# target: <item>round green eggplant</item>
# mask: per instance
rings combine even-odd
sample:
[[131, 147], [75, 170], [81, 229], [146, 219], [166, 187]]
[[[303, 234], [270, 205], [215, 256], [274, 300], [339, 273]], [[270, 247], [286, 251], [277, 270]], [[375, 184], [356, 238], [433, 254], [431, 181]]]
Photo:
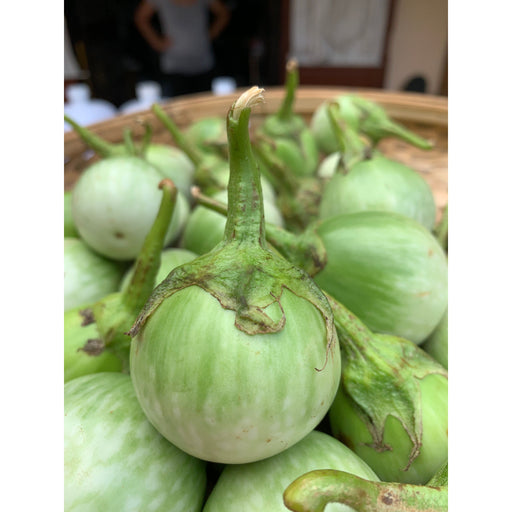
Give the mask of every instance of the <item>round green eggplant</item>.
[[430, 374], [420, 380], [422, 435], [420, 453], [409, 465], [410, 452], [413, 446], [411, 439], [399, 420], [393, 416], [388, 416], [385, 424], [383, 442], [390, 448], [386, 451], [374, 449], [372, 436], [354, 406], [344, 393], [341, 386], [329, 412], [329, 417], [333, 435], [342, 441], [365, 461], [383, 481], [419, 484], [427, 483], [448, 458], [448, 377], [438, 374]]
[[185, 132], [187, 139], [197, 148], [204, 152], [212, 152], [225, 157], [227, 154], [227, 141], [226, 122], [224, 118], [219, 116], [209, 116], [195, 121], [189, 125]]
[[324, 219], [340, 214], [353, 213], [363, 211], [386, 211], [400, 213], [415, 220], [430, 230], [434, 228], [436, 217], [436, 206], [433, 194], [429, 185], [421, 175], [407, 166], [382, 156], [379, 156], [359, 162], [345, 174], [338, 172], [330, 180], [324, 190], [319, 209], [319, 218]]
[[[378, 477], [370, 467], [352, 451], [331, 436], [318, 431], [313, 431], [292, 447], [274, 456], [261, 461], [242, 465], [230, 465], [224, 468], [204, 507], [204, 512], [233, 512], [237, 511], [252, 512], [284, 512], [288, 510], [283, 503], [283, 492], [297, 478], [303, 474], [318, 469], [334, 469], [347, 472], [372, 481], [379, 481]], [[325, 510], [332, 512], [353, 511], [350, 507], [339, 504], [330, 504]]]
[[[182, 264], [192, 260], [197, 257], [197, 254], [184, 248], [171, 247], [163, 250], [160, 257], [161, 257], [160, 267], [155, 278], [155, 287], [163, 281], [172, 269]], [[126, 290], [134, 271], [134, 265], [127, 270], [127, 271], [123, 277], [119, 290], [122, 292]]]
[[[83, 240], [100, 254], [115, 260], [134, 260], [139, 253], [158, 211], [162, 192], [157, 188], [163, 176], [150, 164], [139, 157], [111, 157], [92, 164], [80, 177], [73, 190], [72, 201], [72, 212], [74, 221]], [[169, 244], [179, 236], [189, 212], [188, 200], [178, 191], [175, 210], [165, 238], [165, 245]]]
[[150, 144], [144, 151], [143, 158], [156, 168], [162, 177], [171, 179], [178, 189], [187, 199], [191, 200], [190, 189], [193, 183], [194, 169], [194, 164], [183, 151], [176, 147], [163, 144]]
[[[204, 254], [214, 248], [223, 238], [226, 222], [226, 216], [205, 207], [198, 205], [191, 213], [184, 228], [181, 243], [185, 248], [198, 254]], [[265, 220], [282, 228], [284, 225], [282, 214], [272, 201], [264, 200]], [[224, 203], [227, 203], [227, 191], [221, 191], [213, 196], [213, 198]]]
[[444, 367], [448, 370], [448, 311], [447, 309], [441, 320], [432, 333], [420, 347], [425, 351]]
[[310, 124], [311, 130], [320, 150], [327, 155], [339, 149], [336, 138], [330, 122], [328, 112], [329, 104], [336, 102], [340, 105], [339, 118], [357, 131], [366, 135], [375, 146], [382, 138], [391, 137], [398, 138], [412, 145], [425, 150], [432, 148], [432, 143], [390, 118], [385, 110], [376, 103], [358, 95], [349, 94], [338, 96], [320, 104], [313, 113]]
[[81, 238], [64, 238], [64, 311], [91, 303], [118, 289], [120, 283], [126, 267], [117, 261], [113, 261], [98, 254], [89, 247]]
[[340, 215], [319, 222], [315, 228], [324, 245], [327, 255], [327, 264], [314, 278], [319, 286], [354, 313], [374, 332], [394, 334], [419, 344], [429, 336], [439, 322], [447, 307], [448, 295], [448, 268], [446, 255], [434, 236], [423, 226], [414, 220], [399, 214], [388, 212], [360, 212]]
[[277, 333], [249, 335], [235, 327], [235, 312], [223, 308], [217, 299], [198, 286], [190, 286], [166, 298], [151, 315], [132, 343], [130, 364], [132, 377], [140, 403], [152, 424], [171, 442], [190, 454], [209, 461], [225, 463], [245, 463], [269, 457], [291, 446], [316, 427], [328, 409], [336, 391], [341, 369], [339, 349], [334, 350], [326, 364], [326, 333], [325, 322], [318, 311], [307, 301], [284, 289], [280, 301], [264, 311], [276, 322], [285, 311], [287, 324]]
[[202, 459], [217, 463], [249, 463], [277, 454], [304, 438], [324, 417], [331, 404], [340, 380], [341, 356], [331, 308], [326, 297], [308, 275], [271, 250], [266, 244], [262, 191], [259, 170], [253, 154], [249, 134], [249, 122], [251, 107], [263, 101], [262, 89], [253, 87], [241, 95], [232, 106], [227, 115], [230, 172], [227, 217], [223, 240], [209, 252], [174, 269], [153, 292], [131, 329], [130, 371], [137, 397], [148, 419], [162, 435], [185, 452]]
[[86, 307], [79, 307], [64, 312], [64, 383], [81, 376], [101, 372], [121, 372], [123, 368], [122, 361], [114, 354], [104, 349], [95, 321], [89, 322], [91, 309]]
[[162, 437], [147, 420], [139, 405], [129, 376], [115, 373], [99, 373], [81, 377], [68, 382], [64, 388], [64, 511], [69, 512], [121, 511], [126, 512], [150, 511], [157, 512], [199, 512], [203, 504], [206, 485], [205, 463], [182, 452]]

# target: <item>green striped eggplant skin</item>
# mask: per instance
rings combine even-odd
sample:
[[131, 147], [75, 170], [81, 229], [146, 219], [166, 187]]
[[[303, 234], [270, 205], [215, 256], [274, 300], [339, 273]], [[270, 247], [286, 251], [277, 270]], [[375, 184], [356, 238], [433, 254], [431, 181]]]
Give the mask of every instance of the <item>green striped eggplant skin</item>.
[[319, 218], [326, 219], [340, 214], [353, 213], [363, 211], [387, 211], [402, 214], [415, 220], [430, 230], [434, 228], [436, 217], [436, 206], [433, 194], [429, 185], [420, 174], [408, 166], [381, 156], [378, 156], [358, 163], [346, 174], [338, 173], [334, 175], [325, 188], [319, 209]]
[[448, 265], [445, 253], [433, 235], [422, 225], [402, 215], [388, 212], [360, 212], [340, 215], [320, 222], [316, 231], [324, 243], [327, 253], [327, 264], [314, 278], [318, 285], [361, 319], [372, 331], [391, 334], [405, 338], [418, 344], [427, 338], [439, 322], [447, 307], [448, 295]]
[[[197, 254], [186, 249], [175, 247], [170, 247], [162, 251], [160, 257], [161, 258], [160, 265], [155, 281], [155, 287], [165, 279], [170, 272], [172, 270], [178, 266], [197, 258]], [[123, 276], [119, 291], [124, 292], [127, 288], [134, 271], [134, 265], [127, 270], [125, 275]]]
[[325, 321], [314, 305], [284, 288], [280, 301], [282, 311], [276, 301], [264, 311], [275, 321], [286, 314], [286, 324], [276, 333], [249, 335], [235, 327], [235, 312], [222, 307], [218, 300], [198, 286], [188, 286], [166, 298], [148, 318], [137, 335], [132, 340], [130, 359], [131, 375], [139, 401], [150, 422], [172, 443], [191, 455], [209, 461], [223, 463], [248, 463], [274, 455], [293, 445], [312, 431], [325, 415], [332, 402], [340, 379], [341, 359], [338, 345], [328, 347]]
[[193, 183], [194, 172], [195, 168], [193, 163], [183, 151], [176, 147], [163, 144], [150, 144], [144, 152], [144, 159], [156, 168], [162, 177], [171, 179], [180, 192], [189, 200], [191, 199], [190, 193], [190, 189]]
[[424, 350], [445, 368], [448, 369], [448, 311], [447, 309], [441, 320], [432, 333], [420, 347]]
[[[304, 473], [318, 469], [334, 469], [347, 472], [372, 481], [379, 481], [378, 477], [368, 465], [346, 446], [327, 434], [314, 430], [302, 440], [285, 451], [264, 460], [248, 464], [226, 466], [221, 474], [204, 507], [204, 512], [284, 512], [288, 511], [283, 502], [283, 492], [293, 481]], [[354, 511], [351, 507], [340, 504], [331, 503], [324, 510], [331, 512], [343, 512]]]
[[100, 511], [147, 512], [199, 512], [203, 504], [206, 485], [205, 463], [182, 452], [162, 437], [146, 419], [137, 401], [130, 378], [125, 374], [99, 373], [78, 378], [67, 383], [64, 388], [64, 508], [66, 512], [96, 512]]
[[330, 422], [333, 435], [341, 440], [365, 461], [383, 481], [425, 485], [448, 458], [448, 378], [439, 374], [432, 374], [425, 377], [420, 381], [422, 421], [422, 444], [419, 454], [407, 469], [408, 462], [412, 446], [411, 440], [399, 421], [394, 417], [388, 417], [384, 430], [384, 443], [390, 446], [391, 450], [379, 452], [372, 447], [372, 437], [356, 410], [340, 388], [329, 413]]
[[95, 252], [81, 238], [64, 238], [64, 311], [89, 304], [104, 297], [104, 296], [117, 290], [125, 270], [125, 266], [119, 262], [108, 259]]
[[72, 191], [68, 190], [64, 192], [64, 238], [79, 238], [79, 234], [77, 230], [72, 217], [71, 209]]
[[[134, 260], [139, 253], [158, 211], [162, 193], [158, 186], [163, 176], [156, 168], [141, 158], [135, 157], [112, 157], [94, 163], [81, 175], [74, 187], [72, 197], [72, 213], [74, 221], [82, 239], [97, 252], [110, 259], [127, 261]], [[179, 237], [190, 209], [187, 199], [178, 191], [175, 209], [165, 239], [166, 246]]]
[[227, 140], [226, 119], [220, 116], [210, 116], [195, 121], [189, 125], [185, 132], [186, 138], [190, 143], [203, 152], [211, 152], [224, 157], [227, 153]]
[[83, 349], [89, 342], [89, 346], [99, 341], [100, 337], [96, 324], [87, 322], [87, 308], [78, 307], [64, 312], [64, 382], [74, 379], [83, 375], [102, 372], [122, 372], [122, 361], [112, 353], [107, 351], [95, 351], [89, 352]]
[[[205, 254], [215, 247], [223, 238], [227, 217], [204, 206], [198, 205], [193, 210], [187, 220], [182, 236], [181, 243], [185, 248], [198, 254]], [[281, 212], [273, 202], [264, 199], [264, 208], [266, 221], [284, 228], [284, 222]], [[221, 191], [213, 196], [213, 198], [227, 204], [227, 191]]]
[[330, 122], [328, 112], [328, 107], [330, 102], [335, 102], [340, 105], [343, 120], [349, 124], [353, 129], [358, 129], [358, 119], [359, 111], [355, 105], [349, 99], [344, 96], [339, 96], [323, 102], [314, 110], [310, 123], [310, 128], [319, 149], [326, 155], [333, 153], [339, 150], [339, 145]]

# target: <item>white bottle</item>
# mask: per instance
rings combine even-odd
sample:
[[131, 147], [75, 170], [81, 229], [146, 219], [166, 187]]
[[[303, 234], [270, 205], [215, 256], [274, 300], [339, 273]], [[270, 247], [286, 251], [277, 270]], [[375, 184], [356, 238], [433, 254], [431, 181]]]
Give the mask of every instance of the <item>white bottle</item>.
[[[106, 100], [91, 98], [91, 92], [89, 86], [84, 83], [70, 84], [66, 89], [66, 94], [68, 102], [64, 104], [64, 113], [79, 124], [85, 126], [95, 123], [107, 120], [117, 115], [117, 110], [115, 106]], [[69, 131], [73, 128], [66, 122], [64, 124], [64, 130]]]
[[133, 113], [149, 109], [155, 103], [163, 102], [161, 85], [153, 81], [144, 81], [136, 84], [135, 90], [136, 94], [136, 98], [128, 101], [120, 106], [119, 111], [123, 114]]
[[234, 78], [227, 76], [220, 76], [213, 79], [211, 88], [214, 95], [227, 95], [235, 92], [236, 88], [236, 82]]

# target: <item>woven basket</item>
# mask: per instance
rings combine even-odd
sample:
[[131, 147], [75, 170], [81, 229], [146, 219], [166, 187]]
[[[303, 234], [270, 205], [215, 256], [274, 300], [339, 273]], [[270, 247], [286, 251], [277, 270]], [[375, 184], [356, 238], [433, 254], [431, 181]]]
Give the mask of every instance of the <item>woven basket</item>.
[[[428, 151], [420, 150], [396, 139], [385, 139], [380, 142], [379, 149], [386, 155], [412, 167], [423, 176], [432, 188], [438, 209], [438, 219], [448, 200], [448, 106], [447, 98], [416, 93], [408, 93], [366, 89], [319, 87], [309, 87], [301, 86], [297, 92], [294, 107], [295, 112], [304, 116], [308, 121], [319, 104], [325, 100], [344, 94], [357, 94], [376, 102], [386, 109], [390, 116], [434, 143], [434, 148]], [[231, 105], [244, 90], [238, 90], [234, 94], [223, 96], [215, 96], [209, 93], [182, 96], [162, 104], [163, 110], [169, 114], [180, 128], [184, 128], [192, 122], [207, 116], [225, 116]], [[153, 130], [153, 142], [173, 144], [172, 138], [150, 109], [139, 113], [123, 115], [88, 127], [95, 133], [110, 142], [121, 142], [123, 137], [123, 129], [129, 126], [136, 141], [144, 134], [144, 123], [149, 123]], [[64, 173], [64, 190], [71, 189], [82, 171], [93, 162], [95, 158], [74, 131], [65, 133], [64, 138], [65, 168]], [[276, 111], [284, 96], [284, 88], [278, 87], [265, 90], [265, 103], [253, 108], [251, 116], [251, 126], [256, 128], [266, 114]]]

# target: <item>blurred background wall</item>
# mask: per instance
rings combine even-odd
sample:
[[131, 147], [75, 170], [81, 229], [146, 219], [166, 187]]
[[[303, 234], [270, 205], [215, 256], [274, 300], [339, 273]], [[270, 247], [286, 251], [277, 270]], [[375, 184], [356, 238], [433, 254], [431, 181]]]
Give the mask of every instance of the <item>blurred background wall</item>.
[[[317, 64], [310, 62], [301, 68], [301, 84], [386, 88], [394, 90], [408, 90], [447, 95], [447, 80], [448, 0], [294, 0], [222, 0], [231, 11], [231, 18], [228, 26], [214, 42], [216, 62], [214, 75], [233, 77], [239, 87], [257, 84], [266, 87], [283, 84], [285, 61], [297, 47], [292, 37], [300, 27], [309, 27], [307, 36], [302, 32], [302, 43], [316, 47], [316, 55], [324, 55]], [[135, 85], [142, 80], [153, 80], [158, 78], [158, 56], [140, 35], [133, 22], [133, 13], [140, 0], [64, 0], [64, 12], [68, 38], [67, 48], [75, 55], [80, 71], [75, 76], [67, 72], [65, 84], [83, 80], [90, 86], [93, 96], [107, 100], [117, 106], [134, 97]], [[360, 62], [341, 58], [344, 49], [350, 50], [352, 56], [360, 54]], [[374, 63], [364, 56], [365, 47], [372, 48]], [[159, 21], [155, 16], [154, 25], [159, 30]]]

